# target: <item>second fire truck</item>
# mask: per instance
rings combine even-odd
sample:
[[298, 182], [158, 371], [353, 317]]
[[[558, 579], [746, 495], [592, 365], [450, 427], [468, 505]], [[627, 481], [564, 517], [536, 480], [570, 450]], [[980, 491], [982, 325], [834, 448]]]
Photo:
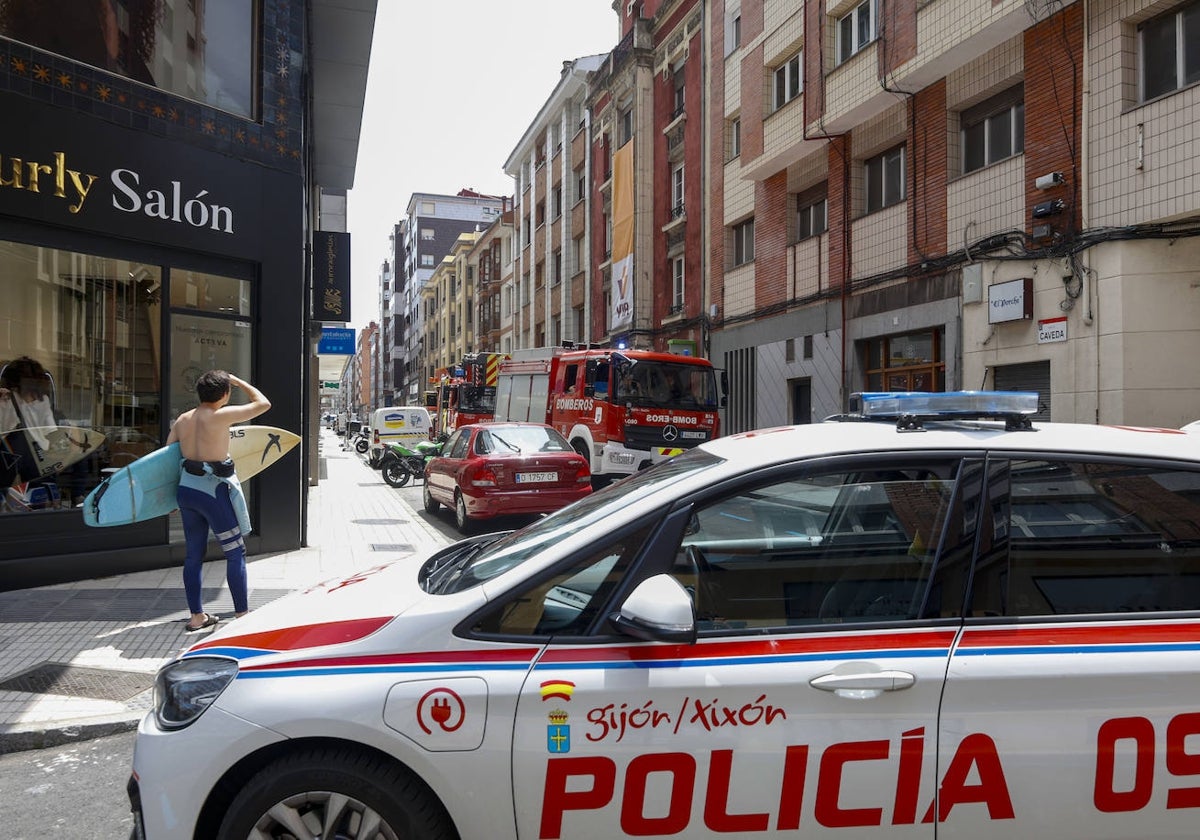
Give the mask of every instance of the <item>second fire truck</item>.
[[439, 370], [433, 380], [436, 386], [433, 403], [429, 408], [434, 417], [431, 433], [433, 437], [452, 432], [460, 426], [492, 419], [495, 409], [496, 389], [501, 361], [508, 358], [505, 354], [489, 353], [473, 353], [464, 356], [460, 365], [455, 368]]

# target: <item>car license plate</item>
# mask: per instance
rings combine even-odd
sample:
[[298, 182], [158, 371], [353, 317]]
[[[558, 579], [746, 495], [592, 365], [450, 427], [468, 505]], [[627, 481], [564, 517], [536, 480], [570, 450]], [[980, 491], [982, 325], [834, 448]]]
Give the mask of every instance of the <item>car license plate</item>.
[[553, 482], [558, 480], [558, 476], [556, 472], [527, 472], [525, 473], [517, 473], [515, 477], [517, 483], [536, 483]]

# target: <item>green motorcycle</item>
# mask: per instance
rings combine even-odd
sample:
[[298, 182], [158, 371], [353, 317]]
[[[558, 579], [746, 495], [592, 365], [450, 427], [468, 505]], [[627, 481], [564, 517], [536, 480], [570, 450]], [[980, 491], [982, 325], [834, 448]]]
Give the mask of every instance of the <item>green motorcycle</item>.
[[380, 468], [384, 481], [390, 486], [398, 488], [405, 486], [412, 479], [423, 476], [425, 466], [428, 460], [439, 454], [446, 439], [444, 435], [439, 441], [420, 441], [410, 448], [400, 443], [391, 443], [387, 445], [381, 460]]

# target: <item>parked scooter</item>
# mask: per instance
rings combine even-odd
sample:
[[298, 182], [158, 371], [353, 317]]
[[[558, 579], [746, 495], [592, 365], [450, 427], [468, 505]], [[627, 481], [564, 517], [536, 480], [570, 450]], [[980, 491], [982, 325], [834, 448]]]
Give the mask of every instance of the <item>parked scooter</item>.
[[353, 443], [355, 451], [360, 454], [365, 454], [369, 447], [369, 436], [365, 428], [356, 434]]
[[420, 441], [410, 448], [400, 443], [392, 443], [388, 444], [381, 459], [380, 469], [385, 482], [393, 487], [403, 487], [413, 478], [423, 476], [425, 464], [441, 452], [447, 436], [443, 435], [438, 441]]

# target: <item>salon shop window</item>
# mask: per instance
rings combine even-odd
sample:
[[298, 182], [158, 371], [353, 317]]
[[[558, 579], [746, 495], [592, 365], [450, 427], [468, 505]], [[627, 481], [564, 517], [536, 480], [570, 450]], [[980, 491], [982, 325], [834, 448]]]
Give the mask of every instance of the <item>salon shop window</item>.
[[0, 323], [0, 515], [77, 511], [87, 494], [108, 475], [161, 446], [175, 416], [196, 404], [195, 380], [209, 368], [250, 371], [250, 279], [49, 247], [0, 240], [0, 274], [6, 291]]
[[223, 0], [213, 3], [183, 3], [155, 0], [6, 0], [0, 3], [0, 37], [11, 39], [252, 120], [259, 117], [259, 69], [261, 0]]

